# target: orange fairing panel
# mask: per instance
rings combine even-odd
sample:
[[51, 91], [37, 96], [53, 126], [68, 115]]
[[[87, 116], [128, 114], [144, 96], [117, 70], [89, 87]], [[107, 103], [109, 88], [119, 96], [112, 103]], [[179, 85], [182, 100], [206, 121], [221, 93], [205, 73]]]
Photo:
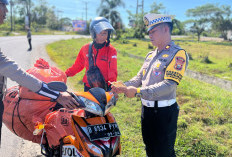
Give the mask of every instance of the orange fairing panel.
[[110, 101], [113, 96], [113, 93], [111, 92], [106, 92], [107, 103]]
[[[106, 123], [106, 119], [103, 117], [92, 117], [94, 118], [89, 118], [85, 120], [91, 125], [103, 124]], [[84, 120], [77, 115], [73, 115], [73, 119], [82, 127], [87, 127], [87, 125]], [[109, 123], [111, 123], [115, 122], [115, 120], [112, 114], [110, 113], [109, 113], [106, 115], [109, 121]]]
[[47, 135], [48, 142], [50, 147], [52, 146], [56, 146], [60, 144], [59, 141], [61, 139], [66, 136], [70, 135], [74, 135], [72, 127], [72, 124], [71, 119], [72, 115], [82, 115], [83, 111], [83, 110], [78, 109], [72, 110], [68, 110], [63, 108], [57, 111], [51, 113], [46, 116], [45, 127], [45, 128]]
[[[72, 120], [72, 125], [74, 132], [75, 136], [79, 142], [82, 148], [82, 151], [79, 152], [85, 156], [85, 157], [89, 157], [89, 151], [92, 154], [94, 154], [94, 156], [103, 157], [103, 156], [102, 152], [100, 148], [95, 146], [94, 144], [89, 141], [88, 137], [85, 136], [81, 130], [83, 130], [86, 134], [87, 128], [87, 124], [83, 124], [85, 123], [83, 119], [79, 117], [75, 116], [73, 116], [73, 121], [74, 119], [76, 124], [77, 122], [77, 126]], [[88, 121], [89, 124], [89, 119], [93, 119], [91, 120], [92, 122], [96, 120], [92, 120], [96, 118], [97, 118], [96, 122], [99, 122], [94, 124], [101, 124], [102, 120], [103, 117], [96, 117], [94, 118], [85, 119]]]
[[[99, 103], [93, 95], [89, 92], [74, 92], [74, 94], [78, 95], [76, 96], [81, 96], [86, 98], [90, 100], [99, 104]], [[113, 93], [109, 92], [106, 92], [107, 103], [110, 101], [113, 96]]]
[[86, 98], [94, 102], [99, 104], [99, 103], [93, 95], [89, 92], [74, 92], [74, 94], [78, 95], [76, 96], [81, 96]]

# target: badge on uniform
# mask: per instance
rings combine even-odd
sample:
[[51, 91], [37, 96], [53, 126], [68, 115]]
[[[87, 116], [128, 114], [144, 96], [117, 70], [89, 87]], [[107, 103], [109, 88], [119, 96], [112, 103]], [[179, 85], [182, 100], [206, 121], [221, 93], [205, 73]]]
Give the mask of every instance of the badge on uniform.
[[148, 59], [152, 58], [152, 54], [151, 54], [147, 57]]
[[154, 71], [155, 76], [158, 77], [161, 73], [162, 72], [158, 72]]
[[143, 77], [145, 75], [146, 71], [146, 69], [143, 69]]
[[166, 54], [165, 54], [161, 57], [166, 58], [170, 55]]
[[168, 45], [165, 47], [165, 51], [166, 50], [170, 49], [170, 45]]
[[185, 62], [185, 59], [181, 57], [177, 56], [176, 58], [175, 56], [175, 62], [174, 69], [181, 71]]
[[160, 61], [156, 61], [154, 64], [154, 68], [156, 69], [160, 69], [159, 68], [161, 64], [161, 62]]

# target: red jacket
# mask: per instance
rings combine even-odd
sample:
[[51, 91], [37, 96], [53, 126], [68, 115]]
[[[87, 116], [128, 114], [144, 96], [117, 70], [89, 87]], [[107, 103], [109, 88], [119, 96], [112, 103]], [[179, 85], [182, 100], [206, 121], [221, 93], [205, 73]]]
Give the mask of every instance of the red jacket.
[[[108, 47], [104, 46], [104, 47], [98, 50], [98, 54], [97, 56], [96, 63], [102, 74], [106, 82], [108, 82], [108, 85], [110, 85], [110, 83], [108, 81], [112, 82], [117, 80], [117, 52], [115, 48], [110, 44]], [[69, 68], [65, 71], [66, 75], [69, 76], [74, 76], [85, 68], [86, 68], [85, 74], [83, 78], [83, 82], [86, 83], [86, 84], [89, 88], [90, 86], [88, 83], [86, 73], [88, 71], [89, 67], [89, 60], [88, 56], [89, 50], [89, 43], [82, 47], [78, 55], [74, 64]], [[94, 64], [95, 62], [95, 57], [97, 53], [97, 49], [92, 45], [92, 49]]]

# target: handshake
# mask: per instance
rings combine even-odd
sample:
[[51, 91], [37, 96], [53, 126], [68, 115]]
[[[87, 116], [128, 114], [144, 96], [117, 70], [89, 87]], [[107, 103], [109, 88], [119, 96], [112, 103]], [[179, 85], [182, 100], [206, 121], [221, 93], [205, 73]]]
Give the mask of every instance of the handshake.
[[112, 89], [112, 92], [119, 94], [120, 93], [124, 93], [127, 97], [131, 98], [136, 96], [135, 95], [137, 92], [137, 88], [132, 86], [128, 86], [128, 88], [122, 81], [118, 81], [116, 82], [110, 82], [112, 86], [111, 85]]

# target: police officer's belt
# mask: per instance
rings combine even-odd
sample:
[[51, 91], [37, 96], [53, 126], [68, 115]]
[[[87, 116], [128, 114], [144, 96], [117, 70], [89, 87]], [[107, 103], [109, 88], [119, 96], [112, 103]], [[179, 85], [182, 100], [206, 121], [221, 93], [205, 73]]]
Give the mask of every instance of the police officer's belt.
[[[173, 105], [176, 101], [176, 99], [172, 99], [168, 100], [157, 101], [158, 103], [158, 107], [167, 107]], [[155, 105], [155, 101], [151, 101], [147, 100], [141, 98], [142, 104], [147, 107], [154, 107]]]

